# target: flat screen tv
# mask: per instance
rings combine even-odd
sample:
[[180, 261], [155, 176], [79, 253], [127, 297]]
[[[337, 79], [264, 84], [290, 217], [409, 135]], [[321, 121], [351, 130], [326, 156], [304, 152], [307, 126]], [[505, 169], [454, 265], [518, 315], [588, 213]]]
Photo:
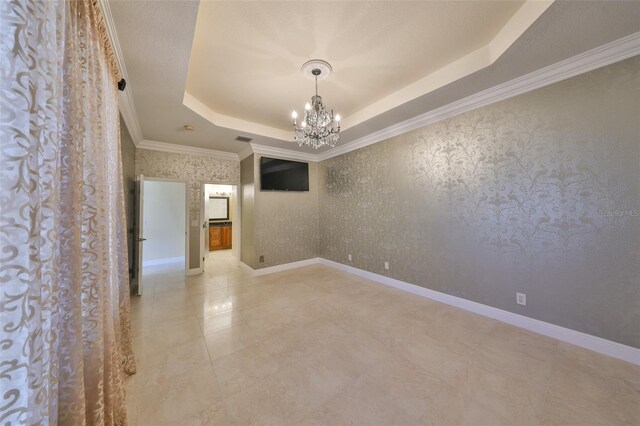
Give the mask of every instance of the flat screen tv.
[[262, 191], [309, 191], [309, 184], [308, 163], [261, 157], [260, 164], [260, 179]]

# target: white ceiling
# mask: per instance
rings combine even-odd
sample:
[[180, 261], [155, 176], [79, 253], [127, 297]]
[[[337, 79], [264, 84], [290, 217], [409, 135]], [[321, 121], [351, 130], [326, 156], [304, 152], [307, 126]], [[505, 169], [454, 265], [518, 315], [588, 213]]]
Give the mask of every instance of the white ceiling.
[[[640, 30], [640, 6], [633, 2], [557, 2], [551, 5], [539, 2], [343, 2], [247, 2], [137, 1], [109, 0], [109, 6], [128, 82], [126, 95], [133, 112], [124, 116], [133, 138], [232, 152], [242, 151], [247, 144], [233, 140], [239, 135], [247, 135], [262, 145], [311, 152], [289, 142], [290, 111], [295, 108], [300, 110], [313, 92], [313, 82], [304, 78], [298, 69], [305, 60], [319, 57], [332, 63], [335, 72], [318, 86], [325, 103], [345, 116], [341, 145], [360, 137]], [[188, 133], [182, 127], [191, 123], [197, 130]]]
[[347, 119], [357, 112], [490, 43], [524, 2], [475, 1], [471, 2], [385, 2], [368, 3], [356, 2], [325, 3], [321, 2], [201, 2], [199, 9], [186, 86], [187, 92], [216, 113], [290, 132], [290, 110], [301, 108], [314, 92], [314, 83], [300, 73], [300, 66], [311, 58], [328, 59], [334, 70], [329, 79], [319, 82], [319, 92], [325, 102]]

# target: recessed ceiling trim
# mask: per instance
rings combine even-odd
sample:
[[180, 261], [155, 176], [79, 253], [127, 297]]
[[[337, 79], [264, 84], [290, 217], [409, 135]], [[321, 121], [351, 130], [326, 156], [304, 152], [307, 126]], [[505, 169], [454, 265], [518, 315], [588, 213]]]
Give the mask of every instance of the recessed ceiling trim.
[[118, 39], [116, 30], [108, 0], [97, 0], [103, 15], [108, 36], [112, 46], [121, 75], [127, 82], [127, 86], [126, 90], [118, 92], [118, 100], [120, 112], [136, 148], [143, 138], [133, 98], [133, 89], [130, 80], [128, 76], [122, 51]]
[[[462, 108], [461, 104], [473, 101], [469, 98], [481, 95], [477, 94], [433, 111], [415, 117], [364, 137], [319, 154], [309, 154], [287, 149], [279, 149], [278, 153], [271, 154], [292, 158], [300, 154], [305, 156], [304, 161], [322, 161], [378, 142], [436, 121], [476, 108], [557, 82], [640, 54], [640, 31], [596, 48], [482, 92], [487, 98], [484, 103], [477, 103], [467, 109]], [[265, 151], [271, 147], [252, 143], [238, 154], [227, 152], [147, 140], [143, 139], [133, 100], [131, 82], [128, 81], [126, 92], [120, 92], [120, 111], [137, 148], [207, 156], [224, 159], [239, 160], [251, 154], [254, 149]], [[117, 36], [108, 0], [98, 0], [104, 14], [108, 33], [123, 77], [127, 80], [127, 73], [124, 63], [122, 51]], [[506, 87], [520, 81], [520, 92], [509, 93]], [[500, 98], [490, 98], [489, 94], [500, 89], [507, 90]], [[428, 120], [429, 115], [435, 116], [436, 110], [442, 115], [438, 119]], [[444, 109], [452, 109], [451, 115], [444, 114]], [[507, 25], [500, 31], [507, 31]], [[522, 8], [530, 4], [530, 0]], [[517, 90], [515, 86], [509, 90]], [[494, 40], [499, 39], [499, 33]]]
[[184, 92], [183, 105], [195, 112], [215, 125], [221, 127], [264, 136], [285, 141], [292, 141], [292, 132], [276, 128], [229, 116], [218, 113], [211, 109], [187, 91]]
[[318, 154], [308, 153], [280, 148], [262, 145], [254, 143], [250, 143], [253, 153], [258, 154], [271, 156], [276, 157], [282, 157], [288, 159], [306, 161], [314, 162], [318, 162]]
[[203, 148], [194, 147], [149, 140], [142, 140], [137, 144], [136, 148], [160, 151], [173, 153], [193, 155], [212, 157], [222, 160], [230, 160], [239, 161], [239, 155], [234, 153]]
[[376, 132], [322, 153], [314, 154], [251, 143], [238, 154], [152, 141], [142, 141], [139, 148], [198, 155], [203, 155], [225, 159], [241, 160], [254, 153], [303, 161], [318, 162], [335, 157], [445, 119], [558, 82], [635, 56], [640, 55], [640, 31], [628, 36], [551, 65], [481, 92]]
[[640, 31], [628, 36], [543, 68], [512, 80], [459, 100], [391, 126], [317, 155], [317, 161], [322, 161], [390, 138], [469, 111], [550, 85], [555, 83], [634, 56], [640, 55]]
[[240, 161], [244, 160], [246, 158], [252, 154], [253, 154], [253, 150], [251, 146], [251, 144], [247, 144], [247, 146], [237, 154]]
[[545, 11], [553, 4], [555, 0], [535, 1], [530, 0], [525, 3], [519, 9], [496, 35], [489, 44], [489, 56], [492, 63], [496, 61]]
[[342, 127], [343, 131], [381, 114], [480, 70], [491, 65], [550, 7], [554, 0], [539, 1], [529, 0], [524, 3], [499, 32], [488, 44], [465, 56], [445, 66], [413, 83], [343, 119]]
[[[492, 40], [482, 47], [435, 71], [383, 98], [343, 118], [340, 128], [344, 131], [419, 97], [425, 95], [493, 64], [552, 4], [555, 0], [527, 0], [506, 23]], [[285, 130], [222, 114], [214, 110], [199, 100], [192, 94], [185, 90], [183, 104], [215, 125], [222, 127], [264, 136], [285, 141], [292, 141], [292, 131]]]

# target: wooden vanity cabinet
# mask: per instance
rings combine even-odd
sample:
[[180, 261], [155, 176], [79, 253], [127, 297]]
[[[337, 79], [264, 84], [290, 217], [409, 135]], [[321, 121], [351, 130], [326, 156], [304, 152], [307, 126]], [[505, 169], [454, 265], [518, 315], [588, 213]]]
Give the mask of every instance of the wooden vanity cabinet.
[[221, 241], [222, 249], [230, 249], [232, 246], [232, 227], [230, 226], [222, 226], [221, 229]]
[[232, 225], [228, 224], [210, 224], [209, 229], [209, 251], [217, 250], [228, 249], [232, 248]]

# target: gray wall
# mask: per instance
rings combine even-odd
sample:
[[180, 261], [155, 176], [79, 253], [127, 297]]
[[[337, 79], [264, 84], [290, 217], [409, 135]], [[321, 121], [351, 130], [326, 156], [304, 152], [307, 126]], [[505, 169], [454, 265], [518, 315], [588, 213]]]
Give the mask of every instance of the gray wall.
[[241, 261], [252, 268], [257, 268], [257, 259], [255, 255], [255, 190], [254, 167], [254, 155], [252, 154], [241, 161], [241, 229]]
[[266, 267], [318, 257], [319, 244], [318, 163], [309, 163], [309, 192], [260, 191], [259, 166], [261, 155], [255, 154], [255, 177], [256, 184], [255, 207], [256, 257], [264, 255], [264, 263], [257, 264], [258, 268]]
[[[242, 173], [242, 253], [241, 258], [244, 263], [256, 269], [313, 258], [317, 257], [319, 248], [318, 163], [309, 163], [309, 192], [260, 191], [260, 154], [254, 154], [241, 161]], [[258, 262], [259, 256], [264, 256], [264, 262]]]
[[[636, 57], [520, 96], [449, 119], [320, 163], [319, 175], [320, 199], [320, 256], [346, 264], [348, 254], [353, 254], [353, 266], [443, 292], [640, 348], [640, 57]], [[527, 307], [516, 305], [516, 292], [527, 293]], [[390, 271], [383, 270], [384, 261], [390, 262]]]
[[127, 235], [128, 259], [130, 274], [130, 281], [132, 277], [133, 252], [134, 248], [133, 236], [134, 217], [134, 206], [133, 206], [135, 186], [135, 154], [136, 148], [124, 122], [120, 118], [121, 140], [121, 152], [123, 176], [123, 185]]
[[212, 157], [171, 153], [137, 148], [135, 158], [135, 166], [136, 174], [142, 174], [147, 177], [174, 179], [186, 182], [189, 194], [189, 269], [199, 268], [200, 238], [201, 220], [200, 216], [201, 190], [202, 183], [217, 183], [238, 185], [240, 181], [240, 162], [231, 160], [220, 160]]

